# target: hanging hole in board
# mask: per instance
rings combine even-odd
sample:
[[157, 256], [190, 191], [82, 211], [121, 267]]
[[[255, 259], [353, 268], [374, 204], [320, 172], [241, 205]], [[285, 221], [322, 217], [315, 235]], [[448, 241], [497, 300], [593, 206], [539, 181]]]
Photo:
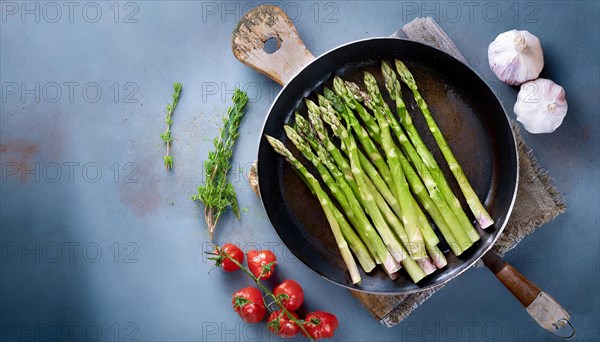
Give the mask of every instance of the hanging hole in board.
[[264, 43], [263, 49], [266, 53], [271, 54], [275, 53], [280, 47], [280, 42], [278, 38], [276, 37], [269, 37]]

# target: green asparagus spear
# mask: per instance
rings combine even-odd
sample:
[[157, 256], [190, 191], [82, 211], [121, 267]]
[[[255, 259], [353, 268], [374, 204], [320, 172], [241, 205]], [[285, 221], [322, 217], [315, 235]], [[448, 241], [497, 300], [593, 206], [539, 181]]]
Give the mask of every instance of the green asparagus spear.
[[[394, 182], [389, 168], [385, 160], [369, 136], [367, 132], [356, 118], [350, 111], [352, 109], [343, 110], [339, 111], [334, 109], [330, 101], [323, 96], [319, 95], [319, 101], [321, 106], [334, 113], [340, 115], [356, 134], [367, 155], [369, 160], [377, 167], [379, 176], [383, 179], [389, 188], [394, 189]], [[333, 96], [331, 92], [329, 96]], [[399, 211], [397, 215], [401, 215]], [[346, 108], [348, 107], [344, 106], [342, 107]]]
[[[351, 184], [356, 183], [352, 174], [352, 171], [348, 162], [343, 156], [335, 144], [330, 140], [319, 113], [320, 109], [314, 102], [307, 100], [307, 105], [309, 108], [308, 115], [314, 131], [321, 141], [323, 145], [331, 155], [342, 171], [347, 181]], [[381, 192], [385, 199], [398, 215], [401, 215], [400, 207], [391, 191], [387, 190], [387, 186], [375, 169], [370, 163], [364, 163], [371, 168], [365, 171], [370, 172], [371, 179], [375, 185]], [[358, 154], [361, 161], [364, 162], [368, 160], [359, 149]], [[360, 193], [357, 186], [353, 186], [353, 190], [356, 195], [360, 197]]]
[[444, 255], [442, 251], [436, 246], [431, 246], [426, 243], [426, 245], [427, 251], [433, 262], [435, 266], [439, 269], [444, 268], [447, 264], [447, 260]]
[[310, 186], [311, 190], [317, 197], [326, 216], [335, 239], [343, 259], [348, 269], [353, 284], [360, 283], [361, 277], [357, 265], [349, 249], [348, 244], [341, 232], [340, 224], [350, 227], [343, 216], [331, 201], [326, 193], [322, 189], [317, 179], [311, 174], [306, 169], [292, 154], [284, 145], [281, 141], [266, 135], [268, 141], [277, 153], [281, 154], [297, 171], [304, 180]]
[[[359, 150], [359, 155], [361, 166], [365, 165], [369, 167], [366, 171], [368, 175], [365, 179], [369, 192], [373, 194], [377, 206], [381, 212], [389, 226], [393, 228], [403, 242], [407, 237], [403, 225], [394, 212], [401, 213], [396, 199], [379, 176], [375, 168]], [[357, 185], [352, 175], [348, 161], [338, 153], [338, 157], [335, 162], [332, 156], [323, 145], [317, 142], [312, 128], [304, 118], [297, 114], [296, 117], [296, 124], [309, 143], [318, 154], [323, 164], [325, 164], [336, 181], [342, 188], [341, 182], [345, 182], [351, 189], [355, 196], [361, 203], [364, 207], [364, 202]], [[372, 177], [378, 182], [380, 187], [383, 187], [390, 199], [383, 197], [373, 182], [369, 177]], [[327, 140], [323, 142], [332, 148], [337, 149], [329, 140], [327, 133], [323, 132], [322, 136]], [[349, 178], [344, 177], [346, 173], [350, 174]], [[391, 207], [388, 202], [393, 203], [393, 211]]]
[[458, 183], [465, 198], [470, 208], [476, 219], [482, 228], [486, 228], [493, 224], [493, 220], [482, 204], [477, 195], [472, 188], [461, 167], [455, 158], [451, 150], [444, 137], [432, 116], [425, 101], [418, 90], [416, 83], [411, 73], [401, 61], [395, 60], [396, 68], [402, 81], [410, 88], [417, 103], [437, 144], [442, 152], [453, 174]]
[[351, 91], [352, 84], [348, 84], [339, 77], [335, 75], [334, 80], [334, 89], [337, 95], [340, 96], [347, 106], [351, 109], [356, 111], [364, 122], [368, 132], [377, 143], [381, 144], [381, 140], [380, 129], [376, 121], [366, 110], [359, 101], [362, 101], [362, 98], [358, 97], [358, 93]]
[[[340, 114], [357, 135], [358, 138], [362, 143], [369, 155], [375, 155], [379, 157], [370, 159], [383, 160], [379, 152], [364, 128], [360, 124], [350, 109], [345, 106], [339, 98], [330, 90], [325, 88], [324, 93], [335, 102], [337, 108], [335, 111], [331, 101], [322, 97], [318, 98], [323, 106], [322, 109], [335, 114]], [[361, 166], [369, 176], [377, 184], [381, 191], [396, 210], [398, 217], [402, 217], [402, 212], [396, 196], [394, 196], [387, 186], [383, 185], [378, 173], [366, 159], [360, 151], [359, 158]], [[386, 219], [390, 226], [398, 235], [403, 244], [406, 246], [417, 247], [415, 248], [408, 248], [411, 255], [418, 259], [423, 259], [425, 251], [424, 246], [419, 252], [419, 248], [411, 243], [403, 225], [390, 221]], [[412, 203], [416, 210], [416, 215], [420, 214], [419, 221], [424, 226], [428, 227], [429, 236], [427, 236], [431, 245], [436, 245], [440, 241], [431, 228], [425, 216], [411, 196]], [[385, 162], [384, 162], [386, 171], [390, 172]], [[394, 182], [390, 181], [392, 187], [395, 186]], [[382, 210], [382, 214], [387, 218], [386, 214]], [[395, 214], [391, 217], [395, 218]]]
[[[387, 260], [389, 253], [385, 246], [368, 220], [349, 186], [345, 181], [343, 177], [336, 182], [328, 170], [317, 156], [312, 151], [308, 143], [292, 128], [286, 125], [284, 128], [286, 135], [304, 156], [316, 167], [324, 182], [329, 188], [331, 193], [337, 200], [349, 220], [354, 226], [364, 242], [369, 248], [372, 254], [376, 255], [379, 260]], [[353, 231], [348, 232], [342, 231], [343, 233], [366, 273], [370, 272], [375, 266], [369, 255], [364, 255], [358, 254], [356, 250], [364, 250], [364, 246]], [[359, 243], [363, 247], [358, 246], [354, 247], [351, 242]], [[396, 270], [390, 269], [389, 272], [395, 272]], [[346, 235], [351, 235], [351, 237], [346, 237]]]
[[[344, 104], [340, 97], [335, 94], [331, 89], [324, 87], [324, 96], [327, 102], [320, 98], [320, 100], [328, 111], [333, 109], [332, 113], [339, 114], [338, 120], [342, 119], [353, 129], [370, 158], [367, 158], [360, 150], [358, 151], [360, 164], [374, 184], [397, 215], [401, 218], [401, 213], [400, 206], [396, 198], [389, 189], [389, 186], [394, 186], [389, 169], [382, 156], [364, 128], [361, 125], [353, 114], [351, 109]], [[384, 162], [379, 166], [380, 171], [383, 170], [387, 175], [388, 183], [385, 182], [380, 174], [373, 166], [371, 162], [375, 160], [380, 160]], [[348, 156], [349, 155], [345, 146], [341, 146]]]
[[350, 153], [350, 163], [352, 171], [365, 202], [366, 209], [383, 239], [386, 245], [389, 241], [388, 250], [394, 254], [392, 249], [400, 251], [403, 257], [401, 263], [415, 283], [421, 280], [426, 275], [416, 262], [407, 254], [406, 250], [395, 238], [389, 227], [382, 216], [374, 202], [374, 198], [372, 194], [368, 192], [368, 188], [364, 180], [366, 176], [362, 170], [358, 159], [357, 146], [353, 136], [349, 134], [346, 128], [342, 126], [336, 115], [325, 110], [321, 110], [322, 118], [330, 125], [334, 132], [342, 141], [347, 147]]
[[[389, 167], [373, 142], [364, 128], [360, 130], [358, 127], [363, 128], [357, 120], [347, 120], [354, 129], [359, 138], [358, 140], [363, 147], [369, 159], [377, 168], [383, 179], [390, 183], [393, 183]], [[319, 105], [326, 108], [328, 110], [333, 110], [331, 103], [323, 95], [318, 95]]]
[[[309, 119], [312, 124], [315, 131], [323, 143], [328, 152], [332, 155], [334, 159], [342, 165], [342, 169], [350, 170], [352, 179], [356, 181], [359, 196], [361, 196], [363, 202], [367, 203], [367, 198], [361, 188], [360, 183], [355, 174], [351, 166], [345, 165], [347, 162], [338, 149], [328, 137], [323, 122], [320, 117], [318, 112], [313, 111], [316, 110], [320, 111], [319, 107], [313, 102], [307, 99], [304, 101], [307, 103]], [[381, 260], [381, 261], [386, 269], [390, 269], [394, 267], [385, 265], [391, 265], [393, 261], [402, 261], [405, 257], [405, 253], [402, 253], [401, 246], [392, 233], [387, 225], [381, 225], [374, 221], [377, 230], [383, 241], [392, 255], [393, 256], [392, 260]], [[369, 215], [373, 219], [372, 215], [373, 211], [366, 210]], [[351, 176], [344, 173], [346, 178]], [[380, 214], [379, 209], [376, 214]], [[375, 203], [375, 209], [377, 208]]]
[[[400, 220], [392, 210], [369, 178], [365, 176], [364, 180], [370, 193], [374, 196], [376, 204], [388, 225], [394, 230], [402, 242], [407, 241], [407, 236], [403, 226]], [[340, 171], [337, 166], [328, 153], [320, 144], [317, 152], [321, 160], [326, 166], [328, 168], [335, 179], [343, 181]], [[355, 197], [359, 200], [364, 208], [364, 201], [358, 191], [354, 193]]]
[[[408, 139], [414, 144], [417, 153], [421, 159], [423, 167], [427, 168], [430, 172], [437, 176], [435, 180], [441, 193], [449, 207], [453, 209], [453, 213], [462, 228], [472, 242], [479, 240], [479, 235], [466, 215], [458, 200], [452, 191], [437, 163], [430, 151], [426, 147], [416, 129], [412, 124], [412, 120], [406, 109], [405, 103], [403, 102], [400, 90], [400, 83], [397, 79], [395, 74], [388, 65], [384, 61], [382, 64], [382, 71], [386, 80], [386, 86], [390, 91], [390, 95], [396, 103], [397, 111], [403, 126], [406, 130], [408, 135]], [[400, 133], [400, 126], [392, 115], [391, 120], [392, 126]]]
[[[391, 210], [377, 189], [386, 189], [382, 193], [387, 194], [391, 199], [390, 203], [394, 203], [396, 207], [399, 207], [396, 199], [380, 177], [375, 169], [361, 152], [358, 151], [360, 162], [362, 167], [368, 166], [367, 173], [372, 172], [368, 175], [378, 184], [377, 188], [375, 186], [368, 177], [365, 177], [365, 182], [368, 190], [374, 197], [378, 207], [385, 220], [388, 224], [396, 233], [404, 245], [410, 246], [409, 239], [401, 222]], [[314, 127], [318, 128], [318, 133], [313, 131], [307, 124], [306, 120], [300, 116], [295, 117], [297, 126], [301, 127], [307, 136], [312, 137], [318, 135], [322, 138], [326, 139], [324, 144], [336, 149], [328, 139], [328, 134], [324, 129], [322, 120], [309, 110], [309, 116], [314, 124]], [[325, 163], [336, 179], [342, 178], [339, 170], [335, 166]], [[364, 202], [360, 192], [356, 188], [356, 182], [351, 179], [350, 183], [357, 198], [359, 198], [364, 206]], [[321, 149], [321, 154], [329, 154], [321, 145], [311, 140], [311, 145], [316, 149]], [[345, 158], [338, 156], [337, 161], [341, 167], [347, 169], [348, 164]], [[312, 109], [317, 108], [309, 102], [308, 107]], [[426, 261], [425, 259], [420, 259], [420, 263]], [[338, 176], [334, 173], [338, 171]], [[333, 114], [334, 110], [329, 112]], [[434, 243], [438, 243], [437, 239]]]
[[[408, 114], [404, 103], [402, 99], [400, 84], [396, 77], [395, 73], [385, 61], [382, 61], [382, 72], [384, 76], [386, 87], [390, 96], [396, 103], [397, 111], [399, 115], [400, 121], [406, 130], [410, 140], [414, 145], [416, 152], [421, 159], [421, 161], [414, 160], [415, 165], [425, 167], [428, 165], [437, 165], [428, 149], [421, 139], [412, 123], [411, 117]], [[456, 241], [447, 223], [439, 209], [428, 196], [419, 195], [420, 191], [424, 186], [420, 179], [412, 168], [408, 160], [404, 160], [402, 165], [406, 167], [405, 173], [414, 177], [409, 180], [413, 191], [420, 199], [420, 203], [429, 213], [449, 244], [456, 246]], [[390, 117], [390, 123], [394, 130], [400, 133], [401, 129], [394, 117]], [[463, 213], [464, 218], [467, 218], [461, 208], [454, 211], [457, 213]], [[438, 175], [443, 178], [443, 176], [437, 167]], [[476, 232], [470, 229], [471, 235]], [[454, 197], [450, 190], [450, 198]], [[458, 203], [453, 198], [452, 203]], [[471, 227], [470, 222], [467, 222], [468, 227]]]
[[[403, 246], [399, 245], [400, 250], [405, 257], [401, 263], [408, 273], [412, 280], [416, 283], [423, 279], [426, 275], [413, 258], [409, 256]], [[357, 158], [356, 152], [357, 148], [356, 143], [353, 137], [349, 136], [348, 140], [349, 140], [348, 144], [350, 152], [350, 161], [353, 172], [357, 178], [358, 185], [363, 191], [368, 190], [364, 182], [364, 175], [361, 174], [360, 167]], [[375, 222], [376, 226], [385, 226], [385, 223], [380, 216], [376, 207], [374, 208], [370, 203], [371, 194], [367, 193], [364, 196], [367, 201], [367, 211], [373, 214], [372, 217]]]
[[[390, 205], [396, 213], [401, 213], [396, 199], [380, 177], [376, 170], [362, 153], [358, 151], [359, 159], [371, 168], [366, 172], [370, 172], [373, 182], [366, 176], [365, 181], [369, 190], [373, 195], [377, 206], [385, 217], [385, 221], [392, 227], [401, 238], [403, 227], [398, 219], [389, 208]], [[308, 133], [309, 136], [318, 135], [324, 147], [342, 171], [344, 177], [352, 189], [356, 197], [360, 199], [362, 205], [365, 206], [365, 200], [361, 193], [355, 180], [349, 163], [329, 138], [328, 134], [324, 127], [320, 116], [309, 109], [308, 114], [314, 130], [316, 134]], [[296, 118], [298, 126], [307, 129], [302, 116]], [[374, 190], [375, 186], [382, 191], [386, 198], [384, 199], [380, 193]], [[314, 147], [316, 143], [313, 140], [311, 143]], [[314, 109], [318, 109], [318, 107], [309, 106]]]
[[[449, 245], [456, 255], [460, 255], [463, 250], [457, 242], [452, 231], [446, 222], [443, 215], [435, 204], [422, 181], [417, 174], [404, 154], [400, 151], [398, 151], [400, 162], [407, 177], [411, 190], [425, 210], [429, 213]], [[428, 230], [426, 225], [420, 225], [425, 228], [422, 232], [426, 242], [430, 246], [438, 245], [430, 238], [432, 231]], [[456, 228], [462, 230], [459, 225]], [[448, 214], [453, 217], [451, 213]]]
[[[395, 119], [392, 115], [388, 115], [390, 126], [395, 134], [404, 152], [414, 165], [414, 167], [421, 177], [427, 189], [432, 200], [439, 210], [443, 218], [447, 223], [449, 228], [452, 229], [452, 234], [445, 234], [445, 238], [455, 254], [459, 255], [473, 243], [457, 219], [454, 212], [448, 206], [434, 178], [424, 164], [416, 151], [404, 133]], [[363, 98], [368, 98], [368, 94], [362, 93], [357, 95]], [[363, 92], [359, 89], [353, 89], [353, 91]], [[439, 227], [443, 234], [445, 233], [440, 225]], [[454, 236], [456, 243], [453, 243], [452, 235]]]
[[[298, 115], [296, 117], [296, 124], [300, 127], [302, 131], [308, 130], [307, 135], [317, 135], [327, 150], [331, 155], [343, 173], [344, 177], [351, 186], [356, 196], [360, 198], [360, 193], [352, 174], [349, 163], [343, 156], [337, 147], [331, 141], [318, 114], [309, 109], [308, 114], [311, 122], [313, 126], [311, 131], [305, 119]], [[387, 212], [385, 203], [381, 201], [381, 195], [398, 216], [402, 216], [399, 204], [396, 199], [375, 168], [368, 160], [366, 156], [359, 149], [358, 153], [361, 165], [365, 170], [370, 179], [365, 180], [371, 189], [374, 185], [380, 192], [374, 192], [376, 201], [379, 208]], [[391, 224], [389, 219], [393, 220], [392, 216], [386, 217], [386, 221]], [[309, 105], [315, 110], [321, 110], [316, 106]], [[347, 150], [344, 149], [347, 155]], [[372, 180], [373, 185], [370, 184]]]
[[[367, 146], [372, 145], [375, 150], [377, 149], [366, 131], [360, 124], [352, 112], [335, 93], [326, 87], [324, 87], [324, 96], [329, 100], [334, 108], [345, 120], [353, 129], [363, 146]], [[405, 173], [412, 190], [419, 199], [419, 203], [423, 205], [426, 210], [433, 210], [432, 207], [436, 209], [434, 215], [439, 213], [433, 204], [419, 178], [409, 164], [405, 164], [401, 159], [402, 168]], [[419, 226], [424, 239], [432, 246], [436, 246], [439, 240], [416, 201], [413, 200], [413, 205], [420, 222]], [[365, 171], [369, 176], [377, 180], [379, 177], [369, 164], [361, 158], [361, 165]], [[379, 190], [387, 195], [387, 187]], [[398, 205], [397, 213], [401, 218], [401, 212]], [[389, 192], [389, 196], [393, 197], [392, 202], [397, 199]], [[398, 157], [405, 158], [400, 153]]]
[[[416, 250], [411, 254], [416, 259], [422, 259], [427, 256], [423, 238], [418, 225], [420, 223], [416, 216], [411, 193], [398, 156], [398, 152], [390, 132], [388, 123], [381, 108], [383, 104], [372, 96], [374, 113], [380, 128], [383, 148], [387, 157], [387, 161], [393, 176], [397, 196], [399, 200], [402, 212], [402, 220], [408, 235], [411, 245], [409, 250]], [[373, 75], [365, 71], [365, 83], [371, 94], [378, 90], [377, 84]]]

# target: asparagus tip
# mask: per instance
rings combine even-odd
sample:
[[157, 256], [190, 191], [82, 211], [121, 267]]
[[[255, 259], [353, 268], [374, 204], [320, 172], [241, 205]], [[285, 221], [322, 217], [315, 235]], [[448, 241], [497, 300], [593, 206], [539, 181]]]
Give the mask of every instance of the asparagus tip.
[[281, 154], [284, 153], [284, 150], [287, 150], [281, 141], [271, 136], [265, 134], [265, 137], [269, 143], [274, 149], [277, 152]]
[[402, 80], [405, 83], [412, 89], [416, 89], [416, 84], [412, 74], [410, 72], [406, 66], [403, 62], [399, 60], [395, 60], [396, 69]]
[[391, 68], [389, 64], [384, 60], [382, 60], [381, 65], [382, 71], [384, 71], [384, 73], [389, 73], [390, 70], [391, 72]]
[[331, 106], [330, 102], [322, 95], [320, 94], [317, 95], [318, 99], [318, 102], [320, 106], [325, 107], [327, 108]]
[[334, 92], [333, 90], [326, 86], [323, 89], [323, 93], [325, 97], [325, 98], [329, 98], [329, 97], [333, 96]]
[[317, 104], [311, 100], [307, 98], [305, 98], [305, 103], [307, 107], [309, 112], [313, 112], [318, 113], [319, 110]]
[[367, 71], [364, 71], [364, 78], [367, 78], [371, 80], [374, 80], [375, 78], [373, 74]]

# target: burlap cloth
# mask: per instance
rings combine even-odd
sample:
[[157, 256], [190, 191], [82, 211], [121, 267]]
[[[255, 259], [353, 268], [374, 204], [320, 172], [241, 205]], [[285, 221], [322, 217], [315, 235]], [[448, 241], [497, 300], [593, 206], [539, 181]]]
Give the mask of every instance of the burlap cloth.
[[[546, 171], [539, 166], [530, 148], [526, 146], [521, 136], [517, 124], [513, 123], [513, 130], [515, 134], [518, 146], [520, 169], [519, 174], [520, 178], [515, 205], [504, 232], [492, 248], [497, 254], [502, 255], [512, 249], [526, 236], [545, 223], [550, 221], [567, 209], [560, 194], [553, 185], [551, 180]], [[387, 327], [391, 327], [399, 323], [407, 317], [419, 306], [444, 286], [438, 287], [418, 293], [406, 295], [374, 295], [351, 291], [380, 322]], [[403, 27], [394, 36], [403, 37], [430, 45], [445, 51], [460, 60], [466, 63], [466, 61], [455, 45], [440, 27], [430, 18], [417, 18]]]

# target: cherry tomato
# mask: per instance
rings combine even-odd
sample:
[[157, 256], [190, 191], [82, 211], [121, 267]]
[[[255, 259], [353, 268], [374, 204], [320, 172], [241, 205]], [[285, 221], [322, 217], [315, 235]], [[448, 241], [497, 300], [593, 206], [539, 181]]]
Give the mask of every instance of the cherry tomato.
[[[281, 311], [278, 310], [273, 312], [269, 315], [267, 324], [268, 328], [278, 336], [285, 338], [290, 338], [296, 335], [300, 331], [300, 327], [290, 319], [286, 313], [283, 313], [280, 318]], [[294, 312], [290, 313], [297, 319], [300, 317]]]
[[285, 308], [289, 311], [296, 311], [302, 304], [304, 300], [304, 296], [302, 287], [294, 280], [285, 280], [274, 289], [274, 293], [277, 297], [281, 297], [281, 301]]
[[232, 302], [234, 309], [245, 322], [252, 323], [256, 323], [261, 321], [265, 315], [266, 309], [261, 291], [257, 288], [251, 287], [246, 287], [239, 290], [233, 295]]
[[[335, 315], [326, 312], [320, 311], [316, 311], [310, 313], [306, 315], [305, 319], [304, 327], [305, 329], [313, 339], [317, 339], [330, 338], [334, 336], [334, 333], [338, 326], [338, 321]], [[303, 330], [303, 334], [306, 335]]]
[[271, 251], [267, 250], [250, 250], [247, 252], [248, 262], [248, 266], [250, 270], [254, 276], [260, 279], [266, 279], [270, 278], [273, 272], [276, 262], [277, 264], [276, 257]]
[[215, 254], [218, 254], [218, 257], [212, 259], [216, 261], [216, 266], [221, 266], [225, 272], [232, 272], [237, 270], [240, 268], [235, 263], [224, 255], [227, 255], [241, 264], [244, 258], [244, 254], [240, 248], [230, 243], [227, 243], [222, 246], [216, 248]]

